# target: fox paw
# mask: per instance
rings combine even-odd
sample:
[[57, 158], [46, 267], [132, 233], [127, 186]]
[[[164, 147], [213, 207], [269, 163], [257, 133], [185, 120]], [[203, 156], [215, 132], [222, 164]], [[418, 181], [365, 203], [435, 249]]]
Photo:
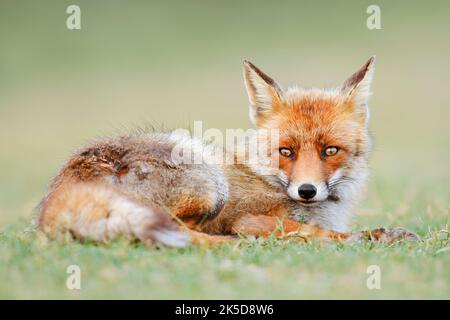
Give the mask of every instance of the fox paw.
[[401, 227], [391, 228], [383, 228], [378, 228], [371, 231], [364, 231], [358, 232], [354, 234], [347, 238], [347, 242], [351, 242], [370, 241], [376, 241], [382, 243], [390, 243], [402, 241], [416, 241], [420, 240], [419, 236], [405, 228]]

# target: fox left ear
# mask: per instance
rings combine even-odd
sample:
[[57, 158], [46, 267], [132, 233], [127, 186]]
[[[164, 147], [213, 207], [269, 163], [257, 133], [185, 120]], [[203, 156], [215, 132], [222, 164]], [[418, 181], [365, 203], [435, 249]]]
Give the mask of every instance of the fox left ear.
[[270, 77], [263, 72], [252, 63], [246, 60], [245, 59], [243, 67], [243, 75], [250, 103], [250, 119], [257, 127], [263, 119], [269, 117], [271, 113], [282, 105], [282, 100], [283, 92], [280, 86]]
[[367, 122], [369, 117], [368, 103], [371, 92], [371, 84], [374, 72], [375, 56], [372, 56], [363, 66], [346, 80], [343, 84], [341, 89], [347, 100], [349, 102], [355, 107], [354, 111], [361, 115], [365, 122]]

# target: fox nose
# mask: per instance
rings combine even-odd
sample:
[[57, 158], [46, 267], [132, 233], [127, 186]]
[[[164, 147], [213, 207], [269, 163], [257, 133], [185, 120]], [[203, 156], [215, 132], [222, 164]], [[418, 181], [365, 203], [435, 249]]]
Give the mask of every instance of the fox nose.
[[312, 198], [317, 194], [317, 190], [316, 187], [311, 184], [304, 184], [300, 186], [298, 190], [299, 196], [303, 199], [308, 200]]

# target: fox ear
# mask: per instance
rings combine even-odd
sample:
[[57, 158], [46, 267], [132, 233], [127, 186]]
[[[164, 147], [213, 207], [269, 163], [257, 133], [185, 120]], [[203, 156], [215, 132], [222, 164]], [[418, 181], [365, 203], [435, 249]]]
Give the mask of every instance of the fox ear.
[[364, 119], [366, 122], [368, 119], [368, 104], [369, 98], [371, 94], [371, 84], [374, 72], [375, 56], [372, 56], [365, 64], [345, 81], [342, 86], [342, 92], [345, 96], [346, 100], [352, 103], [355, 108], [355, 111], [359, 113]]
[[281, 106], [283, 92], [280, 86], [270, 77], [264, 73], [252, 63], [249, 61], [245, 60], [243, 67], [243, 75], [250, 103], [250, 119], [256, 126], [262, 118], [267, 117], [276, 109]]

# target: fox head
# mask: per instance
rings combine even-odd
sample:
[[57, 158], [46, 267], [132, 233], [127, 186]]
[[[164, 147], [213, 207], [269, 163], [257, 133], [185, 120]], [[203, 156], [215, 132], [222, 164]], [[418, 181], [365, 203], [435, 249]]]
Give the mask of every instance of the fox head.
[[302, 89], [295, 87], [285, 90], [271, 78], [249, 61], [244, 61], [244, 79], [250, 102], [250, 118], [258, 130], [263, 129], [277, 129], [279, 133], [278, 146], [269, 152], [270, 156], [277, 159], [277, 168], [256, 168], [269, 181], [283, 187], [289, 196], [306, 207], [312, 207], [329, 202], [337, 202], [349, 192], [343, 192], [344, 186], [357, 182], [364, 176], [368, 154], [370, 147], [368, 129], [369, 110], [367, 105], [370, 94], [370, 86], [373, 75], [375, 58], [371, 57], [365, 64], [338, 87], [334, 89]]

